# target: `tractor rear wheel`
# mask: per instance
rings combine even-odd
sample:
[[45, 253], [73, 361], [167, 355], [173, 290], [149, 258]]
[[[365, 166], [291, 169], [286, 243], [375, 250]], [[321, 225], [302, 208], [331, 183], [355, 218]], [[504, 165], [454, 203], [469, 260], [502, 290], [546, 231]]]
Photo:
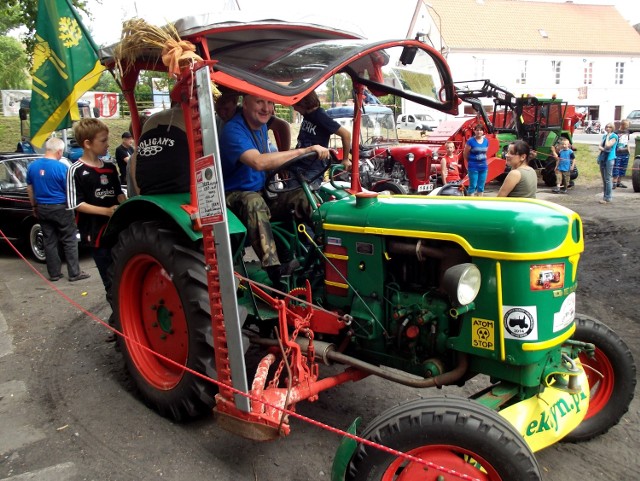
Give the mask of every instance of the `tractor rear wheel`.
[[546, 186], [551, 187], [556, 186], [556, 184], [555, 163], [550, 161], [544, 168], [542, 172], [542, 178]]
[[381, 181], [372, 186], [372, 190], [375, 192], [379, 192], [379, 193], [387, 191], [392, 194], [396, 194], [401, 195], [407, 194], [405, 187], [398, 183], [391, 181]]
[[[170, 230], [164, 228], [157, 222], [136, 222], [120, 234], [118, 243], [113, 249], [113, 287], [115, 327], [124, 334], [118, 341], [128, 370], [142, 398], [162, 415], [179, 421], [197, 417], [211, 412], [217, 390], [216, 385], [184, 370], [182, 366], [215, 379], [214, 349], [212, 344], [210, 311], [203, 255]], [[156, 356], [151, 351], [161, 354]]]
[[640, 156], [637, 156], [634, 161], [632, 167], [632, 185], [635, 192], [640, 192]]
[[378, 416], [362, 434], [364, 438], [424, 460], [429, 466], [363, 444], [359, 445], [349, 464], [347, 476], [349, 480], [372, 480], [435, 481], [439, 479], [449, 479], [446, 473], [457, 472], [451, 477], [456, 479], [465, 476], [484, 481], [540, 481], [541, 475], [536, 459], [520, 434], [501, 416], [476, 402], [462, 398], [440, 397], [414, 400], [390, 409]]
[[590, 398], [588, 410], [583, 421], [568, 435], [563, 440], [571, 442], [577, 442], [586, 441], [605, 433], [619, 422], [622, 416], [626, 413], [633, 398], [636, 382], [636, 369], [634, 360], [630, 350], [624, 341], [611, 329], [603, 323], [587, 316], [577, 314], [575, 318], [576, 326], [576, 331], [572, 339], [594, 344], [596, 348], [594, 358], [589, 358], [586, 353], [580, 354], [579, 358], [585, 369], [590, 388]]

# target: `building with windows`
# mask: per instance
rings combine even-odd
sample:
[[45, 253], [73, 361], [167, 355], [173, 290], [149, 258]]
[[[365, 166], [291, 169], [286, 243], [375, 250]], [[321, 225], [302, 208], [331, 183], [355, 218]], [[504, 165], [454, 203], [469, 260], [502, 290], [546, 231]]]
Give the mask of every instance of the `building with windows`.
[[406, 35], [411, 38], [420, 38], [441, 52], [447, 59], [455, 81], [460, 81], [486, 78], [517, 95], [530, 95], [548, 97], [555, 95], [585, 111], [591, 119], [606, 122], [624, 118], [632, 111], [640, 108], [640, 35], [622, 16], [614, 6], [581, 4], [572, 2], [556, 3], [513, 0], [418, 0]]

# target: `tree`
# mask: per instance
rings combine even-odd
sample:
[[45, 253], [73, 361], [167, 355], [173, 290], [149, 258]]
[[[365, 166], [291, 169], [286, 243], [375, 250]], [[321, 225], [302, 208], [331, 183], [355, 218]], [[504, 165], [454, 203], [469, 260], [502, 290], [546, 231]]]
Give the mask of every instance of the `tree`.
[[[24, 38], [24, 41], [27, 48], [27, 52], [30, 58], [35, 42], [35, 32], [38, 8], [39, 0], [5, 0], [4, 5], [0, 7], [0, 30], [3, 34], [12, 29], [24, 26], [27, 31]], [[71, 0], [72, 6], [90, 16], [90, 12], [87, 11], [87, 0]]]
[[115, 80], [111, 72], [106, 70], [102, 73], [98, 83], [94, 86], [93, 90], [103, 92], [119, 92], [121, 91], [120, 87]]
[[31, 89], [28, 73], [26, 69], [28, 62], [27, 54], [22, 44], [14, 38], [7, 36], [2, 36], [0, 39], [0, 65], [2, 65], [2, 69], [0, 69], [0, 89], [21, 90]]

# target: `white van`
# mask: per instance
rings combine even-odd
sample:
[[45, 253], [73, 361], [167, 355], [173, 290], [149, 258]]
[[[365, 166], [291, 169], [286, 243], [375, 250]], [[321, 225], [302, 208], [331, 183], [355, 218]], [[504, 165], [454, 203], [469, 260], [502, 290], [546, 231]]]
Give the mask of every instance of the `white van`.
[[438, 127], [439, 122], [436, 120], [429, 114], [399, 114], [396, 125], [398, 129], [413, 130], [432, 131]]

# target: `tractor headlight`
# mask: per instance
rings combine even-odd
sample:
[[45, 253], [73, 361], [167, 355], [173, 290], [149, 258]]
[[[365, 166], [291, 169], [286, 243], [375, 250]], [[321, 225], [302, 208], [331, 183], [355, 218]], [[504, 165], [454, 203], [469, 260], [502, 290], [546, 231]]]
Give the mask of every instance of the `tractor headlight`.
[[443, 285], [453, 304], [462, 306], [470, 303], [474, 301], [479, 291], [481, 283], [481, 274], [479, 269], [473, 263], [464, 263], [449, 268], [445, 273], [443, 279]]
[[413, 153], [409, 153], [405, 155], [408, 162], [413, 162], [415, 157]]

